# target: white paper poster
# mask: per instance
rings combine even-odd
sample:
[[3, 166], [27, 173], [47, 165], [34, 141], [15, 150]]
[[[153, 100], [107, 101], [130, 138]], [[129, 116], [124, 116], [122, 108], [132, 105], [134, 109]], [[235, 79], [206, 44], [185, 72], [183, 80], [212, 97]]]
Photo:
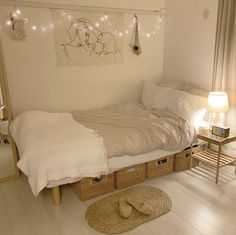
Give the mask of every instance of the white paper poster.
[[56, 46], [57, 62], [57, 66], [77, 66], [96, 65], [119, 64], [123, 63], [123, 40], [122, 33], [124, 29], [124, 17], [122, 13], [112, 13], [106, 14], [98, 12], [76, 11], [72, 11], [52, 10]]

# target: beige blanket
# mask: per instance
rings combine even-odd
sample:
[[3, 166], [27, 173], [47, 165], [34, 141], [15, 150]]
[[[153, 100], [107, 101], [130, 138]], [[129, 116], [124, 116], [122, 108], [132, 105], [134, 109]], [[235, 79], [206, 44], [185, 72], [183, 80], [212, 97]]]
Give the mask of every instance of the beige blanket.
[[125, 103], [118, 106], [88, 111], [78, 112], [72, 113], [75, 120], [87, 127], [96, 131], [99, 135], [103, 137], [108, 159], [115, 156], [130, 155], [136, 155], [152, 151], [156, 149], [175, 150], [189, 147], [194, 137], [194, 129], [189, 123], [175, 115], [168, 112], [155, 109], [148, 111], [141, 105], [136, 103]]

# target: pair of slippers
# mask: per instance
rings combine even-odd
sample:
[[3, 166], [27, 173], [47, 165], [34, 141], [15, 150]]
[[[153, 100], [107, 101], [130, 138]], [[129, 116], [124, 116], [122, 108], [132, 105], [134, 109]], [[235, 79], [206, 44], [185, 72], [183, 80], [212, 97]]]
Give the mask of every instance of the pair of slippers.
[[133, 197], [131, 196], [133, 195], [129, 195], [127, 196], [123, 196], [119, 198], [119, 211], [121, 216], [125, 218], [126, 218], [130, 217], [133, 211], [133, 208], [137, 210], [139, 212], [145, 215], [150, 215], [154, 213], [155, 212], [153, 208], [148, 205], [150, 204], [146, 202], [149, 200], [137, 200], [137, 198]]

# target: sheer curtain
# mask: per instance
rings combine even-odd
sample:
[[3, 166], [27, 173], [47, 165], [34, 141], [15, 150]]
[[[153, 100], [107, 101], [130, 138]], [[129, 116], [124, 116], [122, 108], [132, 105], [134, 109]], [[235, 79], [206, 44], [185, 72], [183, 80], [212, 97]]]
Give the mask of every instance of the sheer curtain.
[[[224, 91], [228, 92], [229, 98], [230, 110], [226, 114], [225, 121], [226, 125], [230, 127], [232, 131], [236, 132], [236, 0], [219, 0], [217, 26], [216, 35], [215, 54], [213, 71], [212, 88], [213, 91]], [[231, 153], [236, 157], [236, 144], [233, 143], [226, 146], [225, 151]]]

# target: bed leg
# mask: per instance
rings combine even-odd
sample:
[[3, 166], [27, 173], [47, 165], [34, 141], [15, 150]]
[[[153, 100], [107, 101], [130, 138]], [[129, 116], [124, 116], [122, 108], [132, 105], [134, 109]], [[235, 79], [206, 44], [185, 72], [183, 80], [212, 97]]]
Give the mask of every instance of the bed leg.
[[57, 187], [52, 188], [52, 190], [53, 202], [55, 206], [59, 206], [61, 203], [60, 193], [60, 189], [58, 185]]

